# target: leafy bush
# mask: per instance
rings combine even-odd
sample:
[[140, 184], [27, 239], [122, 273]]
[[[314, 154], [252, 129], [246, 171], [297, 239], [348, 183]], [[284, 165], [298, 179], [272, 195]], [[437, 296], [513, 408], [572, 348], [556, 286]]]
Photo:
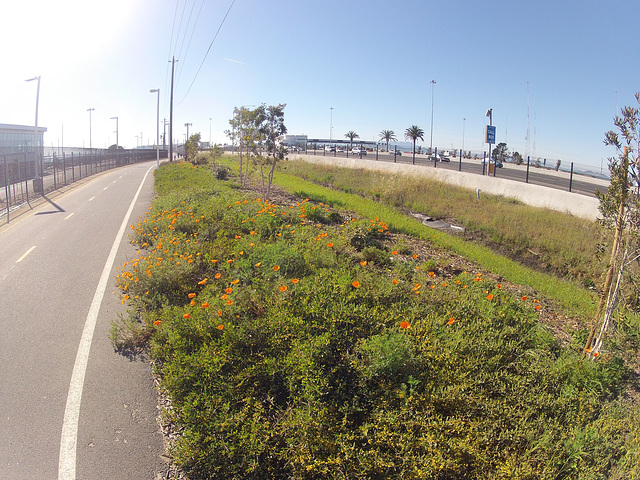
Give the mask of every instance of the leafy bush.
[[[439, 263], [423, 253], [416, 254], [379, 220], [338, 213], [353, 220], [338, 224], [324, 223], [309, 200], [285, 207], [243, 196], [242, 192], [203, 177], [203, 169], [188, 169], [175, 165], [156, 177], [161, 194], [146, 218], [134, 230], [142, 251], [119, 275], [123, 299], [144, 310], [145, 327], [152, 335], [149, 348], [174, 407], [168, 414], [182, 432], [172, 449], [175, 460], [194, 478], [339, 478], [480, 479], [625, 478], [640, 469], [637, 434], [640, 422], [639, 408], [621, 401], [630, 374], [614, 351], [593, 362], [584, 362], [573, 349], [561, 345], [539, 321], [540, 312], [551, 306], [510, 291], [472, 270], [449, 276], [435, 268]], [[185, 187], [193, 183], [200, 185], [194, 192]]]

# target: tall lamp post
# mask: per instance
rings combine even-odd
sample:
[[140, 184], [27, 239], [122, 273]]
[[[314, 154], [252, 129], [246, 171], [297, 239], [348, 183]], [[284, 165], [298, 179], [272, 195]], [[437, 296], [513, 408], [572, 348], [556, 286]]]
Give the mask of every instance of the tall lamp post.
[[118, 149], [119, 151], [118, 129], [119, 131], [118, 124], [118, 118], [116, 115], [115, 117], [111, 117], [111, 119], [115, 119], [116, 121], [116, 132], [115, 130], [116, 136], [116, 165], [118, 165], [118, 158], [119, 154]]
[[89, 116], [90, 138], [90, 152], [92, 149], [92, 127], [91, 116], [91, 112], [95, 110], [95, 108], [90, 108], [86, 110], [89, 112]]
[[185, 142], [184, 149], [185, 160], [188, 160], [187, 156], [187, 152], [186, 145], [188, 141], [189, 143], [189, 126], [192, 126], [192, 123], [185, 123], [186, 131], [186, 138]]
[[156, 123], [157, 135], [156, 141], [157, 163], [157, 167], [159, 167], [159, 97], [160, 89], [158, 88], [156, 89], [152, 89], [151, 88], [150, 93], [157, 93], [157, 114]]
[[430, 153], [428, 154], [432, 155], [433, 153], [433, 147], [432, 143], [433, 135], [433, 128], [434, 106], [434, 90], [435, 80], [431, 80], [430, 83], [432, 87], [432, 92], [431, 113], [431, 120], [430, 147]]
[[462, 142], [462, 146], [463, 156], [464, 154], [464, 146], [465, 134], [465, 130], [466, 118], [463, 118], [463, 125]]
[[34, 139], [34, 154], [35, 172], [35, 176], [33, 182], [34, 191], [38, 193], [43, 192], [43, 181], [41, 175], [40, 161], [38, 141], [38, 108], [39, 104], [40, 76], [36, 76], [25, 81], [29, 82], [32, 81], [37, 80], [37, 90], [36, 103], [35, 116]]
[[330, 142], [332, 139], [332, 128], [333, 130], [332, 123], [332, 115], [334, 107], [330, 107], [331, 112], [330, 121]]

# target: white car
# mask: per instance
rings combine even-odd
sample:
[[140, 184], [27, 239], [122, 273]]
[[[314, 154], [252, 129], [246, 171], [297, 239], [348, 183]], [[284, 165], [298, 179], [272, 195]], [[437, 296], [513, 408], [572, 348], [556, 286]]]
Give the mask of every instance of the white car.
[[352, 148], [352, 152], [353, 154], [362, 155], [366, 155], [367, 153], [365, 149], [363, 148], [358, 147], [354, 147]]

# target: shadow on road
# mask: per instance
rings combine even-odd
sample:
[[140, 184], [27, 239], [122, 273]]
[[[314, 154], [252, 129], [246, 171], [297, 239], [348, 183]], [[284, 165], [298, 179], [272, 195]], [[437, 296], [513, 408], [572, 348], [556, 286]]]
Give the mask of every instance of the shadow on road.
[[42, 215], [56, 213], [60, 213], [65, 212], [65, 210], [51, 200], [45, 195], [41, 196], [43, 198], [52, 205], [55, 209], [56, 210], [45, 211], [36, 213], [36, 215]]

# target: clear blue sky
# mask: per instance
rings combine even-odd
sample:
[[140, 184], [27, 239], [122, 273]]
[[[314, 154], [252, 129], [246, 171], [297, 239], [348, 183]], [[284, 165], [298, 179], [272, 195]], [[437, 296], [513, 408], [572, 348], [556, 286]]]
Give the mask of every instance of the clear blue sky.
[[394, 130], [401, 141], [406, 128], [415, 124], [425, 130], [424, 146], [429, 146], [433, 87], [433, 145], [442, 149], [461, 148], [464, 134], [464, 150], [482, 151], [486, 109], [492, 108], [498, 139], [525, 155], [527, 124], [530, 132], [529, 155], [598, 166], [615, 152], [603, 145], [604, 132], [613, 128], [613, 118], [621, 107], [635, 103], [634, 94], [640, 90], [637, 27], [640, 16], [640, 2], [629, 0], [462, 1], [458, 0], [336, 1], [236, 0], [205, 60], [206, 53], [233, 0], [115, 0], [99, 2], [92, 0], [24, 0], [0, 5], [4, 64], [0, 78], [0, 123], [34, 124], [35, 83], [23, 80], [41, 74], [39, 125], [47, 127], [46, 146], [89, 146], [89, 107], [92, 111], [92, 146], [101, 148], [115, 142], [115, 116], [119, 116], [119, 141], [126, 147], [155, 140], [156, 96], [148, 90], [160, 87], [160, 118], [169, 118], [170, 57], [176, 56], [174, 138], [182, 142], [188, 121], [191, 133], [200, 132], [204, 141], [227, 142], [224, 133], [235, 106], [286, 103], [285, 120], [289, 133], [328, 138], [333, 124], [332, 138], [342, 138], [351, 129], [365, 140], [377, 140], [381, 129]]

